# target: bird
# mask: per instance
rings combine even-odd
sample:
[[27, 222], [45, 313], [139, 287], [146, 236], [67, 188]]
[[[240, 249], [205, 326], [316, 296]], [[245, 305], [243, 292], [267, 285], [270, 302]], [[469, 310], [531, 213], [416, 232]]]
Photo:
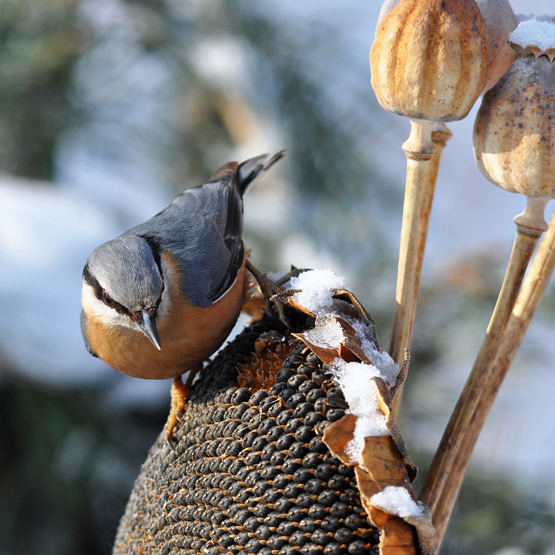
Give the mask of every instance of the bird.
[[[172, 404], [165, 432], [171, 445], [171, 435], [189, 394], [193, 376], [201, 369], [203, 364], [223, 343], [238, 319], [250, 283], [246, 267], [252, 268], [243, 241], [243, 196], [255, 181], [284, 156], [285, 150], [274, 155], [264, 154], [239, 163], [229, 162], [216, 171], [206, 183], [186, 190], [176, 197], [170, 205], [147, 221], [134, 227], [96, 248], [87, 259], [82, 276], [82, 293], [81, 330], [87, 351], [122, 373], [142, 379], [172, 379]], [[189, 370], [189, 378], [184, 385], [180, 377]]]

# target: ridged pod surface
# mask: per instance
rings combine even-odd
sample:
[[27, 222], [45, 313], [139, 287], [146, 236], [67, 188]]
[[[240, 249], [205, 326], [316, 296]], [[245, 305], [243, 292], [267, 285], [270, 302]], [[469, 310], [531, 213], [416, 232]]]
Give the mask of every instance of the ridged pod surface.
[[484, 87], [484, 92], [493, 87], [505, 72], [509, 69], [516, 59], [516, 53], [509, 45], [507, 41], [508, 37], [515, 28], [517, 24], [512, 8], [507, 0], [476, 0], [483, 17], [486, 24], [488, 41], [488, 67], [486, 83]]
[[453, 121], [465, 118], [485, 84], [487, 65], [487, 42], [485, 25], [481, 14], [474, 0], [401, 0], [387, 14], [378, 25], [375, 40], [370, 51], [371, 83], [380, 104], [389, 111], [412, 118], [439, 121]]
[[474, 152], [478, 167], [486, 178], [507, 191], [520, 193], [530, 197], [555, 197], [555, 66], [546, 55], [539, 55], [528, 49], [520, 49], [519, 56], [512, 67], [484, 97], [474, 128]]

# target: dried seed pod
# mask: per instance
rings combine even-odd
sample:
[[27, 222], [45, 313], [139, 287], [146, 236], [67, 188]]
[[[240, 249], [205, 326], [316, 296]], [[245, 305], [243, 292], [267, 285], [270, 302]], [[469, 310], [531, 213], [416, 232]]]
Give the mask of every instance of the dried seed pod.
[[[357, 523], [347, 534], [336, 524], [331, 536], [341, 540], [342, 547], [325, 553], [377, 553], [380, 532], [369, 521], [354, 467], [345, 465], [323, 444], [322, 435], [327, 426], [343, 417], [345, 410], [331, 406], [329, 393], [343, 401], [343, 393], [326, 372], [322, 362], [298, 340], [267, 342], [269, 332], [276, 338], [284, 332], [281, 322], [266, 316], [244, 330], [200, 374], [176, 431], [176, 452], [170, 451], [163, 433], [150, 451], [135, 484], [114, 543], [113, 554], [148, 553], [298, 553], [323, 553], [322, 543], [330, 544], [329, 527], [334, 525], [333, 516]], [[276, 363], [263, 369], [275, 383], [267, 392], [252, 386], [238, 388], [232, 384], [239, 378], [258, 373], [261, 354]], [[293, 369], [302, 367], [305, 380], [291, 380]], [[257, 352], [255, 341], [259, 341], [265, 353]], [[244, 356], [256, 354], [249, 363]], [[312, 391], [318, 391], [319, 404]]]
[[[499, 79], [511, 66], [517, 55], [507, 42], [508, 37], [517, 25], [516, 18], [508, 0], [475, 0], [486, 24], [488, 47], [488, 61], [486, 83], [481, 93], [484, 93], [496, 84]], [[378, 18], [378, 25], [388, 12], [397, 4], [398, 0], [385, 0], [380, 10]]]
[[[485, 96], [476, 121], [474, 136], [475, 156], [481, 171], [490, 180], [508, 191], [523, 193], [527, 198], [526, 208], [515, 220], [517, 232], [505, 278], [480, 351], [444, 434], [421, 492], [421, 498], [432, 510], [437, 548], [440, 544], [473, 449], [503, 378], [503, 372], [494, 362], [505, 340], [507, 327], [521, 289], [522, 281], [539, 237], [548, 228], [544, 218], [544, 211], [547, 201], [555, 196], [555, 135], [551, 123], [555, 98], [554, 87], [555, 25], [538, 21], [529, 21], [516, 28], [509, 40], [520, 55], [509, 71]], [[533, 277], [538, 282], [548, 279], [548, 275], [540, 276], [537, 271], [545, 265], [540, 261], [533, 271]]]
[[507, 41], [508, 37], [517, 26], [516, 18], [510, 5], [507, 0], [476, 0], [485, 22], [487, 31], [488, 49], [488, 65], [486, 81], [483, 92], [484, 93], [495, 85], [501, 77], [511, 66], [515, 60], [516, 56], [515, 52], [509, 45]]
[[376, 34], [380, 23], [385, 16], [398, 2], [398, 0], [385, 0], [381, 7], [379, 12], [376, 30]]
[[428, 163], [436, 151], [432, 138], [433, 123], [458, 120], [466, 116], [485, 84], [487, 61], [487, 41], [484, 21], [474, 0], [401, 0], [392, 7], [393, 1], [387, 0], [382, 8], [374, 42], [370, 50], [371, 82], [379, 102], [386, 110], [408, 117], [411, 122], [411, 134], [403, 146], [407, 159], [407, 172], [400, 246], [395, 310], [390, 354], [398, 364], [402, 364], [405, 351], [410, 345], [419, 281], [428, 223], [433, 187], [425, 187], [435, 177], [428, 175], [430, 167], [437, 166], [439, 155], [433, 164]]
[[[541, 44], [530, 44], [530, 40], [523, 38], [521, 26], [540, 28], [550, 27], [555, 38], [555, 24], [531, 20], [522, 23], [511, 37], [510, 43], [519, 55], [511, 68], [485, 96], [478, 114], [474, 129], [474, 151], [477, 164], [483, 175], [489, 180], [506, 190], [523, 194], [529, 197], [555, 197], [555, 128], [552, 121], [555, 105], [555, 67], [552, 63], [555, 53], [555, 48]], [[534, 33], [528, 35], [533, 42]]]
[[487, 63], [487, 42], [485, 25], [481, 14], [474, 0], [400, 0], [380, 22], [370, 54], [373, 87], [381, 106], [392, 112], [412, 118], [439, 121], [453, 121], [465, 118], [485, 84]]

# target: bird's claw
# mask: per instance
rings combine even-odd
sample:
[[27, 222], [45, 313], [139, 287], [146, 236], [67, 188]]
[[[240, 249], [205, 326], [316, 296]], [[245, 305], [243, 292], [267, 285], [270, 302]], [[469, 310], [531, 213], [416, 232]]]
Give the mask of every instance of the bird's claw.
[[285, 300], [297, 291], [290, 289], [283, 289], [284, 286], [293, 278], [308, 270], [309, 269], [299, 269], [292, 265], [290, 271], [275, 282], [257, 270], [247, 258], [246, 266], [250, 273], [254, 276], [260, 287], [265, 301], [265, 310], [269, 313], [277, 311], [279, 320], [289, 329], [296, 332], [298, 327], [287, 314], [287, 306]]
[[302, 272], [311, 271], [308, 269], [300, 269], [291, 264], [291, 268], [289, 272], [274, 282], [280, 288], [287, 283], [294, 277], [298, 277]]
[[191, 394], [190, 381], [190, 376], [186, 383], [183, 383], [180, 376], [178, 377], [174, 378], [171, 389], [171, 401], [170, 412], [165, 427], [166, 440], [171, 449], [175, 451], [177, 446], [173, 436], [174, 430], [178, 423], [183, 422], [183, 412], [187, 401]]
[[263, 296], [266, 301], [274, 295], [279, 293], [282, 289], [277, 284], [255, 268], [248, 258], [246, 261], [246, 267], [249, 272], [253, 275], [257, 282], [259, 286]]

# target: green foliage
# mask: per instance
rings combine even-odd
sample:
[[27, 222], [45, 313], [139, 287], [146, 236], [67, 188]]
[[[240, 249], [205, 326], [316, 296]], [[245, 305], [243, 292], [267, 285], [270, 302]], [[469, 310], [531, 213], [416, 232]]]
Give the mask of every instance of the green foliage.
[[167, 408], [162, 406], [159, 410], [124, 411], [106, 402], [106, 391], [84, 388], [75, 388], [64, 391], [51, 390], [23, 381], [14, 380], [4, 384], [0, 391], [0, 512], [0, 553], [14, 555], [96, 555], [110, 552], [117, 525], [133, 483], [146, 452], [162, 428]]
[[71, 70], [79, 54], [82, 42], [82, 36], [76, 13], [78, 3], [73, 0], [0, 0], [0, 167], [19, 175], [47, 178], [52, 175], [56, 143], [60, 133], [76, 120], [77, 114], [70, 100]]

